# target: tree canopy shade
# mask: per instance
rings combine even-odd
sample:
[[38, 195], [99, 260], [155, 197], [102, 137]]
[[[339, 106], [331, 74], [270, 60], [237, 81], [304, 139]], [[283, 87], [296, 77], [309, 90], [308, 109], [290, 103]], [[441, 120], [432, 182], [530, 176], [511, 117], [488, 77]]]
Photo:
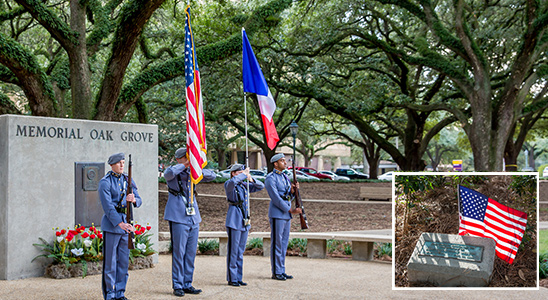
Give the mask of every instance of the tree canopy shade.
[[[184, 54], [177, 35], [170, 36], [172, 48], [160, 47], [156, 49], [150, 46], [150, 37], [143, 33], [152, 18], [157, 23], [165, 14], [184, 10], [183, 4], [176, 1], [157, 0], [103, 1], [98, 0], [72, 1], [3, 0], [0, 5], [0, 81], [19, 86], [28, 100], [28, 109], [33, 115], [48, 116], [71, 116], [76, 118], [120, 121], [131, 107], [136, 104], [141, 122], [147, 120], [147, 108], [140, 98], [143, 94], [157, 84], [171, 80], [184, 74]], [[249, 15], [242, 15], [234, 20], [241, 26], [245, 26], [250, 36], [262, 29], [277, 25], [271, 19], [292, 4], [292, 0], [273, 0], [259, 7]], [[238, 29], [234, 34], [222, 38], [216, 42], [207, 44], [197, 49], [200, 66], [204, 67], [214, 61], [225, 58], [241, 51], [241, 36]], [[144, 56], [147, 61], [142, 63], [142, 69], [136, 75], [128, 76], [129, 69], [135, 60], [140, 60]], [[16, 107], [10, 106], [5, 96], [1, 98], [2, 111], [17, 112]], [[65, 93], [70, 90], [70, 96], [65, 106]], [[71, 112], [64, 110], [67, 106], [72, 108]], [[167, 58], [162, 53], [171, 54]]]
[[[316, 31], [309, 25], [298, 28], [302, 36], [307, 37], [308, 46], [293, 50], [293, 54], [306, 57], [331, 56], [339, 65], [322, 74], [342, 74], [340, 67], [349, 55], [337, 55], [333, 50], [353, 49], [346, 53], [353, 53], [354, 68], [349, 71], [356, 72], [361, 67], [394, 79], [407, 99], [390, 101], [387, 105], [402, 107], [412, 118], [436, 110], [448, 111], [459, 122], [467, 134], [474, 154], [474, 163], [476, 171], [501, 170], [503, 166], [504, 149], [516, 123], [532, 99], [538, 99], [539, 87], [546, 80], [548, 36], [548, 3], [544, 1], [463, 1], [433, 1], [387, 0], [367, 1], [341, 0], [316, 2], [316, 10], [323, 11], [324, 21]], [[414, 101], [413, 95], [420, 91], [412, 81], [420, 77], [424, 87], [435, 93], [438, 84], [444, 96], [432, 98], [432, 92], [423, 93], [421, 102]], [[382, 51], [391, 65], [389, 69], [375, 68], [375, 51]], [[390, 145], [378, 144], [390, 153]], [[337, 105], [341, 101], [331, 101], [330, 106]], [[352, 110], [346, 109], [346, 114], [352, 114]], [[329, 98], [323, 90], [323, 98]], [[370, 137], [374, 137], [376, 133], [372, 132]], [[391, 154], [399, 165], [398, 159]]]

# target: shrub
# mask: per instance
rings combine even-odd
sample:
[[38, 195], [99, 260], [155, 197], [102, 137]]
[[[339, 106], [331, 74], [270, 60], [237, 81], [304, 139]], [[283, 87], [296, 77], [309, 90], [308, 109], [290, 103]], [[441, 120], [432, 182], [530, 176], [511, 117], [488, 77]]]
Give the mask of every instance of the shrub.
[[294, 239], [290, 239], [288, 245], [288, 249], [297, 249], [302, 253], [306, 253], [307, 247], [307, 241], [306, 239], [302, 239], [296, 238]]
[[198, 248], [201, 254], [204, 254], [209, 251], [218, 251], [219, 249], [219, 243], [217, 240], [213, 240], [205, 239], [204, 240], [200, 240], [198, 243]]
[[539, 257], [539, 276], [542, 280], [542, 278], [547, 278], [548, 276], [548, 252], [544, 253], [542, 253]]
[[253, 238], [247, 241], [246, 249], [249, 250], [257, 248], [262, 249], [263, 245], [263, 242], [261, 238]]
[[392, 244], [390, 243], [377, 243], [377, 252], [379, 257], [381, 257], [385, 255], [392, 257]]

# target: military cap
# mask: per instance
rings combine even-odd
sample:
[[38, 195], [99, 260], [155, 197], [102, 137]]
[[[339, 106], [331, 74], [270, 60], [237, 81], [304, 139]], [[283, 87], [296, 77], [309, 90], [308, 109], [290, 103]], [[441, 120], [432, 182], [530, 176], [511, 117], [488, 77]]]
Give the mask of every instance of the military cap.
[[181, 158], [186, 155], [187, 151], [188, 150], [184, 147], [180, 148], [175, 151], [175, 158], [179, 159], [180, 158]]
[[245, 165], [236, 163], [229, 167], [229, 171], [232, 172], [243, 170], [245, 169]]
[[282, 153], [278, 153], [271, 157], [270, 162], [272, 163], [276, 162], [282, 158], [283, 158], [286, 156]]
[[115, 164], [121, 161], [121, 160], [125, 160], [125, 156], [124, 153], [117, 153], [112, 155], [111, 155], [108, 160], [108, 164], [111, 165]]

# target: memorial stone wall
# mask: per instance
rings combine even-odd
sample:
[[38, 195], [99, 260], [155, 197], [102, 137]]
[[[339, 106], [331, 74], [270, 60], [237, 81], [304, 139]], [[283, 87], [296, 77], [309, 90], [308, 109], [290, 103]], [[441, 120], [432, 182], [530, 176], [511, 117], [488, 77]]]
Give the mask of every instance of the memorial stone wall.
[[[31, 263], [32, 259], [42, 253], [40, 248], [33, 246], [41, 237], [51, 242], [54, 235], [53, 227], [73, 227], [78, 214], [76, 202], [82, 194], [93, 193], [94, 183], [86, 185], [86, 191], [82, 193], [82, 174], [78, 174], [77, 163], [91, 163], [105, 168], [94, 168], [88, 177], [103, 177], [104, 173], [96, 174], [98, 170], [110, 171], [110, 166], [105, 162], [112, 153], [122, 152], [132, 154], [133, 168], [133, 177], [137, 184], [139, 193], [143, 200], [143, 205], [134, 211], [135, 220], [141, 224], [151, 223], [152, 243], [158, 246], [158, 130], [156, 125], [50, 118], [13, 115], [0, 115], [0, 280], [10, 280], [43, 275], [45, 266], [51, 261], [44, 259], [38, 259]], [[153, 259], [157, 262], [157, 256]]]

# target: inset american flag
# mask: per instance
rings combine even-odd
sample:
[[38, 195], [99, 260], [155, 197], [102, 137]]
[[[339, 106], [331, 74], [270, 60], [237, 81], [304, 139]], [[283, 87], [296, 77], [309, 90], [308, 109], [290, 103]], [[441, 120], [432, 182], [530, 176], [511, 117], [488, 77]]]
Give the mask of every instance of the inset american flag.
[[459, 185], [459, 199], [460, 203], [459, 220], [459, 235], [464, 235], [468, 233], [472, 236], [491, 238], [495, 240], [496, 244], [496, 253], [498, 257], [511, 264], [514, 260], [525, 231], [527, 223], [527, 214], [512, 208], [503, 205], [474, 190]]
[[200, 76], [197, 61], [191, 25], [190, 8], [189, 4], [185, 11], [186, 15], [185, 30], [185, 68], [186, 90], [186, 100], [187, 108], [186, 113], [187, 143], [190, 165], [191, 180], [195, 185], [203, 179], [202, 170], [207, 163], [206, 155], [207, 149], [205, 134], [205, 125], [202, 96], [200, 82]]

